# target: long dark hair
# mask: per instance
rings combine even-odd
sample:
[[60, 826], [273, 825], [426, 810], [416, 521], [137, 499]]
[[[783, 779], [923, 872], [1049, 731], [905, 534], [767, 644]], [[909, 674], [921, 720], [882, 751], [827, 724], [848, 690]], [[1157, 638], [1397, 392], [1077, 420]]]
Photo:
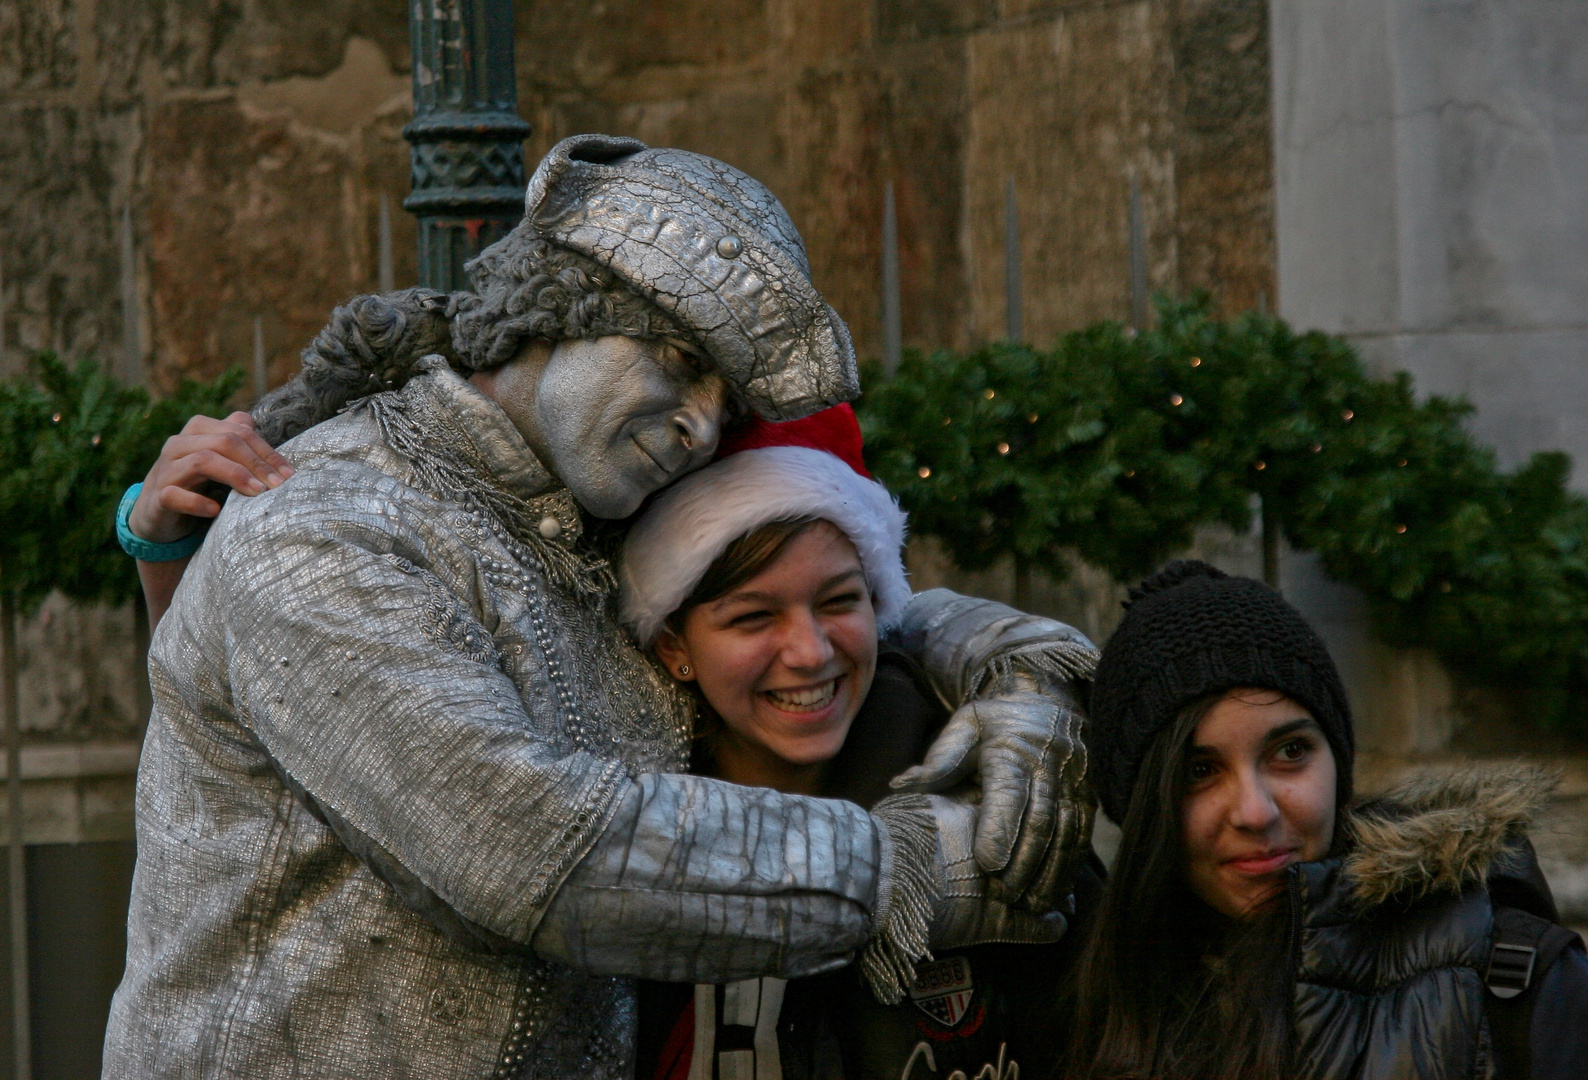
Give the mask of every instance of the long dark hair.
[[1238, 923], [1218, 914], [1193, 895], [1186, 884], [1181, 814], [1193, 735], [1201, 719], [1223, 695], [1222, 691], [1188, 704], [1150, 745], [1136, 778], [1115, 862], [1074, 982], [1075, 1005], [1067, 1076], [1074, 1080], [1278, 1080], [1285, 1075], [1291, 1041], [1288, 904], [1280, 902]]

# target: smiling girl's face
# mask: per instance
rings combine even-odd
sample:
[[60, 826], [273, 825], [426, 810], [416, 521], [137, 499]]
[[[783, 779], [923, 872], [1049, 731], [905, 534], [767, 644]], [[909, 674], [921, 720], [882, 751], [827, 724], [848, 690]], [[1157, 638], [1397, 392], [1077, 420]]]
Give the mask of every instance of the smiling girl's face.
[[697, 683], [726, 728], [713, 747], [722, 779], [798, 792], [815, 791], [822, 765], [837, 754], [871, 686], [876, 667], [878, 642], [875, 614], [859, 556], [850, 540], [832, 524], [817, 520], [790, 538], [776, 558], [758, 573], [721, 596], [687, 610], [676, 633], [665, 631], [656, 643], [657, 654], [675, 676]]
[[1191, 891], [1214, 909], [1235, 919], [1247, 916], [1275, 897], [1283, 885], [1283, 871], [1290, 863], [1316, 860], [1327, 854], [1334, 836], [1337, 794], [1335, 757], [1313, 714], [1289, 698], [1271, 690], [1235, 689], [1216, 702], [1198, 724], [1192, 738], [1181, 819]]

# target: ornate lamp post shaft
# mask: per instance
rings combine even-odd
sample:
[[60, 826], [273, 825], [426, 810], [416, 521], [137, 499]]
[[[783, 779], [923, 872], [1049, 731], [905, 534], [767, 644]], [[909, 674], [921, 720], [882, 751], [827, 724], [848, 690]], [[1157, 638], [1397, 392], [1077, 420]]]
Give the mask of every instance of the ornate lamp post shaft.
[[513, 227], [522, 215], [526, 181], [522, 145], [531, 127], [517, 115], [512, 0], [410, 0], [414, 117], [403, 132], [412, 145], [412, 191], [402, 205], [419, 218], [419, 283], [445, 292], [468, 287], [462, 264]]

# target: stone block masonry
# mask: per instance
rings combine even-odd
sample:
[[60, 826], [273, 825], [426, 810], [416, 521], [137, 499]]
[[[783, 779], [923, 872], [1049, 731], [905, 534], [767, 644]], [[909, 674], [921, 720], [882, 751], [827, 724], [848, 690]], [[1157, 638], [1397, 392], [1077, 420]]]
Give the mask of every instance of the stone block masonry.
[[[26, 0], [0, 10], [0, 373], [17, 372], [31, 351], [47, 349], [120, 361], [132, 342], [127, 374], [166, 388], [182, 375], [209, 375], [251, 357], [253, 317], [259, 316], [273, 380], [284, 380], [332, 303], [375, 286], [379, 193], [399, 202], [407, 187], [406, 148], [398, 134], [408, 110], [405, 6], [400, 2], [262, 3], [197, 12], [178, 2], [118, 3], [107, 0]], [[412, 225], [402, 216], [396, 224], [399, 277], [412, 277]]]
[[[762, 178], [784, 199], [807, 238], [819, 285], [851, 323], [863, 355], [878, 352], [882, 184], [892, 178], [898, 195], [905, 344], [966, 347], [1002, 332], [1000, 202], [1006, 178], [1015, 178], [1022, 207], [1028, 332], [1038, 341], [1096, 318], [1128, 313], [1126, 208], [1129, 174], [1142, 183], [1153, 288], [1209, 287], [1234, 310], [1273, 292], [1264, 5], [1258, 0], [946, 3], [929, 0], [679, 0], [671, 2], [543, 0], [516, 5], [521, 110], [535, 126], [530, 159], [567, 134], [600, 129], [716, 154]], [[254, 318], [260, 319], [270, 382], [282, 381], [333, 303], [377, 285], [379, 196], [397, 205], [407, 190], [407, 147], [398, 134], [409, 113], [406, 6], [398, 0], [281, 0], [199, 10], [175, 1], [21, 0], [0, 18], [0, 363], [14, 371], [31, 348], [115, 356], [133, 341], [134, 369], [157, 388], [250, 359]], [[412, 220], [395, 214], [396, 284], [414, 280]], [[123, 214], [133, 234], [122, 252]]]

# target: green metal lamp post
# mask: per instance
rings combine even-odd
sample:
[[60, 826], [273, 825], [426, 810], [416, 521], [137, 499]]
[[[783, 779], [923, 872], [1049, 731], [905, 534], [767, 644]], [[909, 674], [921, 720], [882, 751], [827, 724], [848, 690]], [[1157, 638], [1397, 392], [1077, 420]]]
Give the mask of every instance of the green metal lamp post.
[[517, 115], [512, 0], [410, 0], [414, 118], [403, 130], [411, 144], [412, 190], [402, 205], [419, 218], [419, 276], [421, 285], [446, 292], [468, 288], [462, 264], [515, 226], [522, 216], [526, 179], [522, 143], [532, 128]]

